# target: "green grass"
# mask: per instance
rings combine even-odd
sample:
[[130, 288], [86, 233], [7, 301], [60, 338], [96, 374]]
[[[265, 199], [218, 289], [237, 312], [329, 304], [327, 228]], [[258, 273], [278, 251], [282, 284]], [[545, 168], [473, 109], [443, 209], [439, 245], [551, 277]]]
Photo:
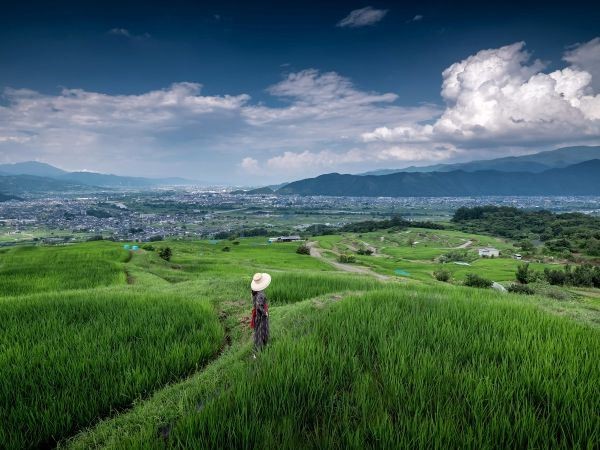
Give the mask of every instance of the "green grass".
[[[565, 302], [539, 296], [525, 297], [438, 283], [430, 275], [438, 266], [429, 256], [470, 239], [495, 239], [449, 231], [408, 230], [424, 242], [407, 258], [386, 254], [386, 249], [411, 250], [402, 234], [373, 233], [318, 237], [325, 256], [366, 242], [379, 248], [384, 256], [359, 256], [356, 263], [393, 277], [384, 283], [369, 275], [341, 273], [325, 261], [295, 253], [298, 244], [266, 244], [262, 238], [218, 242], [167, 241], [154, 244], [156, 248], [171, 246], [174, 258], [166, 263], [154, 252], [124, 253], [119, 244], [103, 242], [64, 247], [0, 250], [0, 271], [16, 260], [13, 285], [0, 300], [0, 440], [8, 449], [47, 444], [78, 448], [327, 448], [419, 447], [456, 448], [527, 447], [590, 448], [600, 437], [598, 384], [600, 379], [600, 340], [598, 290], [588, 290]], [[251, 331], [247, 324], [251, 306], [249, 284], [253, 272], [270, 272], [274, 280], [266, 292], [270, 305], [272, 341], [256, 360], [251, 358]], [[496, 279], [513, 278], [516, 260], [477, 260], [471, 268], [447, 264], [458, 281], [468, 270]], [[80, 261], [61, 272], [54, 261]], [[394, 277], [395, 268], [408, 271], [409, 277]], [[30, 279], [36, 287], [22, 288]]]
[[[412, 228], [411, 229], [390, 233], [383, 231], [361, 234], [349, 233], [345, 235], [325, 236], [316, 238], [322, 248], [343, 253], [358, 248], [365, 243], [378, 249], [379, 256], [356, 256], [358, 262], [384, 275], [395, 276], [396, 268], [409, 273], [405, 278], [428, 283], [435, 283], [432, 273], [441, 266], [436, 262], [438, 257], [455, 250], [458, 246], [468, 241], [473, 242], [465, 249], [472, 257], [471, 266], [461, 266], [450, 263], [443, 266], [452, 272], [455, 281], [461, 282], [467, 273], [474, 272], [486, 278], [501, 282], [513, 281], [517, 266], [523, 262], [510, 258], [515, 249], [511, 244], [499, 238], [450, 230], [435, 230]], [[491, 259], [477, 257], [477, 248], [486, 246], [493, 246], [501, 250], [506, 257]], [[556, 265], [532, 263], [531, 267], [541, 271], [546, 267], [556, 267]], [[416, 244], [410, 246], [409, 239]]]
[[278, 305], [291, 303], [329, 293], [337, 292], [376, 289], [382, 285], [370, 276], [359, 275], [351, 277], [347, 275], [339, 274], [316, 274], [294, 273], [282, 273], [280, 274], [273, 274], [272, 285], [267, 292], [267, 297], [273, 304]]
[[4, 448], [23, 448], [52, 443], [118, 408], [128, 406], [135, 400], [203, 365], [219, 349], [223, 339], [223, 332], [208, 301], [183, 298], [175, 294], [109, 289], [103, 289], [0, 299], [0, 441]]
[[600, 331], [545, 312], [535, 305], [538, 300], [461, 288], [394, 286], [333, 302], [310, 301], [272, 308], [274, 342], [255, 360], [249, 359], [244, 346], [190, 381], [165, 390], [127, 414], [103, 423], [68, 444], [78, 449], [95, 444], [112, 448], [162, 448], [166, 443], [173, 448], [291, 448], [593, 448], [600, 434], [597, 387], [600, 376]]
[[4, 250], [0, 254], [0, 296], [29, 294], [30, 293], [89, 288], [114, 284], [124, 283], [126, 278], [122, 263], [129, 259], [129, 253], [113, 243], [99, 242], [57, 247], [18, 247]]

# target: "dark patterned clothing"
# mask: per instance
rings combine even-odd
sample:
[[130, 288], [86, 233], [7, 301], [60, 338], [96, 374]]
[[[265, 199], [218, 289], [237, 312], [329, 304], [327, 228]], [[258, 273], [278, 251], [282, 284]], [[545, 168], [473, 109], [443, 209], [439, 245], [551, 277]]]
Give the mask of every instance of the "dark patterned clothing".
[[256, 349], [259, 350], [267, 344], [269, 337], [269, 329], [268, 308], [267, 299], [263, 291], [253, 293], [253, 306], [255, 313], [253, 311], [254, 325], [254, 344]]

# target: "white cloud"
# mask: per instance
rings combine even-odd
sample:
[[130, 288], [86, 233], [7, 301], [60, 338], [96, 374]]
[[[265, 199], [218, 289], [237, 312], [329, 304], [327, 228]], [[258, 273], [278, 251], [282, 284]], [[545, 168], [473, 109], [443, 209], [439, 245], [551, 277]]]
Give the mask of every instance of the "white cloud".
[[[381, 124], [410, 124], [435, 117], [440, 112], [433, 106], [402, 107], [395, 104], [396, 94], [361, 91], [347, 79], [334, 72], [322, 73], [312, 69], [288, 75], [279, 82], [266, 90], [283, 104], [277, 107], [251, 103], [247, 94], [213, 96], [201, 95], [201, 84], [184, 82], [174, 84], [167, 88], [134, 95], [112, 95], [79, 89], [64, 89], [56, 95], [49, 95], [26, 89], [6, 89], [3, 94], [6, 105], [0, 105], [0, 160], [7, 162], [28, 159], [44, 160], [72, 170], [88, 167], [100, 171], [153, 176], [171, 173], [197, 178], [216, 180], [247, 173], [276, 177], [287, 167], [299, 166], [293, 161], [298, 153], [304, 162], [315, 160], [313, 167], [341, 164], [351, 164], [359, 160], [346, 150], [361, 145], [360, 135]], [[239, 162], [236, 167], [242, 172], [231, 171], [232, 159]], [[366, 160], [364, 152], [359, 159]]]
[[250, 157], [245, 157], [240, 164], [243, 170], [249, 173], [254, 174], [261, 174], [262, 170], [260, 166], [258, 161], [254, 158]]
[[409, 22], [416, 22], [421, 21], [424, 17], [424, 16], [420, 14], [416, 14]]
[[123, 28], [111, 28], [107, 33], [111, 35], [124, 37], [130, 39], [134, 39], [141, 40], [148, 39], [152, 36], [148, 33], [145, 33], [137, 35], [136, 35], [132, 33], [127, 29]]
[[319, 119], [329, 118], [349, 113], [348, 108], [364, 108], [381, 103], [392, 103], [397, 99], [397, 95], [392, 93], [379, 94], [366, 92], [357, 90], [347, 78], [341, 76], [334, 72], [321, 73], [313, 68], [296, 73], [289, 74], [283, 81], [267, 89], [271, 95], [290, 100], [291, 106], [283, 108], [275, 108], [264, 106], [247, 107], [244, 112], [250, 123], [257, 125], [278, 121], [295, 120], [308, 117]]
[[549, 73], [542, 72], [544, 64], [537, 60], [530, 64], [530, 55], [525, 51], [523, 41], [496, 49], [484, 50], [452, 65], [443, 72], [442, 95], [448, 106], [433, 124], [390, 127], [377, 127], [374, 131], [363, 133], [363, 141], [368, 142], [421, 143], [425, 142], [450, 144], [466, 148], [472, 147], [493, 149], [505, 146], [523, 146], [565, 141], [582, 142], [600, 137], [600, 96], [592, 93], [590, 73], [576, 67], [568, 67]]
[[389, 10], [375, 9], [369, 6], [363, 8], [354, 10], [349, 13], [350, 14], [337, 23], [337, 27], [348, 27], [355, 28], [373, 25], [383, 19]]
[[250, 157], [244, 158], [241, 165], [248, 173], [261, 174], [276, 173], [285, 177], [301, 177], [314, 176], [324, 172], [341, 171], [361, 171], [361, 167], [371, 168], [373, 163], [380, 164], [392, 163], [397, 164], [410, 162], [414, 163], [446, 160], [456, 156], [461, 152], [451, 145], [433, 147], [427, 146], [403, 145], [396, 145], [377, 148], [353, 148], [349, 150], [340, 152], [329, 150], [293, 152], [287, 151], [282, 154], [267, 159], [262, 166], [256, 160]]
[[401, 106], [397, 93], [365, 91], [338, 73], [311, 69], [289, 74], [266, 90], [275, 102], [252, 102], [248, 94], [203, 96], [201, 84], [185, 82], [135, 95], [112, 95], [79, 89], [65, 89], [54, 96], [26, 89], [5, 89], [0, 107], [0, 162], [11, 162], [32, 159], [45, 161], [73, 170], [85, 167], [100, 171], [149, 176], [177, 175], [209, 181], [239, 181], [249, 175], [258, 175], [266, 183], [329, 172], [356, 172], [379, 168], [434, 163], [530, 152], [565, 144], [600, 143], [600, 96], [594, 93], [591, 73], [583, 68], [593, 57], [597, 39], [568, 50], [564, 58], [570, 65], [550, 73], [541, 62], [531, 60], [522, 43], [481, 51], [448, 67], [443, 73], [442, 97], [446, 104], [443, 108], [435, 105]]
[[563, 59], [571, 64], [578, 69], [586, 71], [592, 75], [592, 85], [598, 93], [600, 89], [600, 37], [597, 37], [583, 44], [578, 44], [574, 46], [568, 51], [564, 55]]

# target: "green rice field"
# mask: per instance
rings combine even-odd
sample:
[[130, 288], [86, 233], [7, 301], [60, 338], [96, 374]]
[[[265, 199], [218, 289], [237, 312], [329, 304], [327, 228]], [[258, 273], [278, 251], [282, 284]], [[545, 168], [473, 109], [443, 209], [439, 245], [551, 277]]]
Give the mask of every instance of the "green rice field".
[[[120, 243], [98, 242], [57, 247], [25, 247], [0, 250], [0, 330], [0, 447], [13, 449], [56, 446], [62, 448], [489, 448], [493, 447], [594, 448], [600, 439], [600, 365], [600, 294], [595, 290], [581, 290], [567, 302], [541, 296], [519, 296], [437, 282], [432, 276], [438, 256], [471, 240], [470, 251], [488, 243], [509, 251], [511, 244], [493, 238], [448, 231], [410, 229], [404, 234], [383, 232], [316, 237], [322, 257], [296, 254], [297, 244], [268, 244], [261, 237], [217, 242], [155, 242], [156, 251], [127, 252]], [[269, 272], [274, 280], [266, 292], [270, 302], [271, 343], [254, 358], [251, 341], [249, 283], [253, 272]], [[513, 278], [516, 260], [501, 258], [493, 260], [473, 260], [470, 267], [446, 264], [458, 281], [470, 270], [503, 282]], [[336, 255], [367, 244], [377, 249], [373, 256], [357, 256], [358, 273], [334, 265]], [[157, 256], [159, 248], [169, 245], [174, 255], [168, 263]]]

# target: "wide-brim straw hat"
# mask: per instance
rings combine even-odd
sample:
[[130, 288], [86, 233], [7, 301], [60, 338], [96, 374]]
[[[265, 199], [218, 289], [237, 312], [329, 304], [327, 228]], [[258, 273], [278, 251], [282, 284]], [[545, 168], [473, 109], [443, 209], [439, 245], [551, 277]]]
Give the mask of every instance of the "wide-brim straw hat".
[[251, 284], [251, 289], [254, 291], [261, 291], [267, 288], [271, 281], [271, 276], [267, 273], [256, 273], [253, 277]]

